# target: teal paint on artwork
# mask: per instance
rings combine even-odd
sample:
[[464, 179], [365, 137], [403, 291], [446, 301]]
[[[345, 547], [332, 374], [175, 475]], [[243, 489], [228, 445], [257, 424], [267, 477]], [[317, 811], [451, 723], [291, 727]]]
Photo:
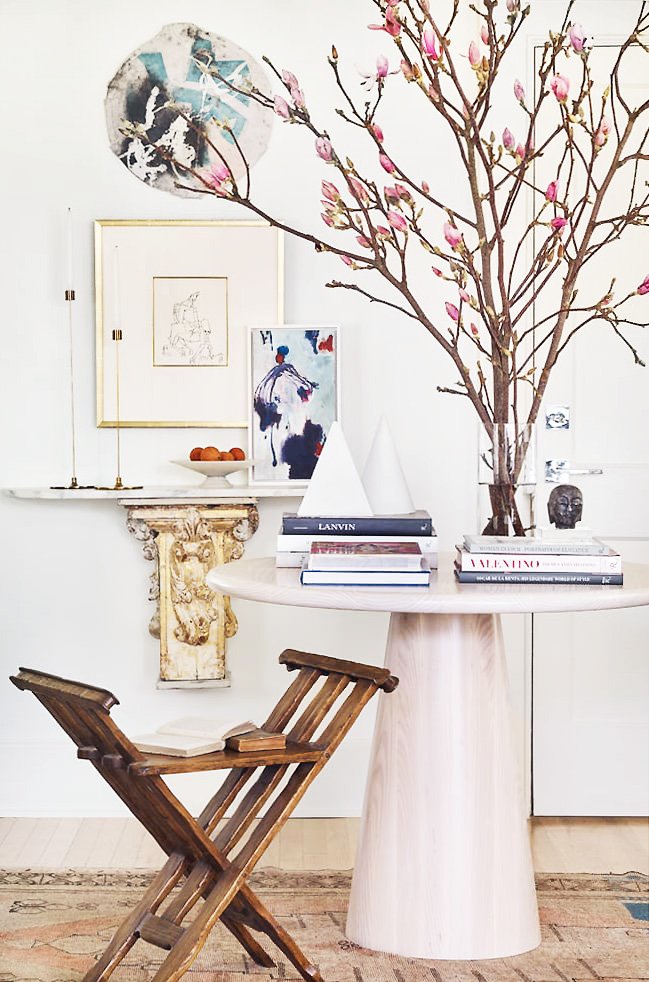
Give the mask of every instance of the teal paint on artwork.
[[159, 52], [152, 52], [150, 53], [144, 52], [139, 54], [139, 59], [145, 67], [149, 76], [155, 84], [166, 85], [168, 79], [168, 75], [162, 54]]

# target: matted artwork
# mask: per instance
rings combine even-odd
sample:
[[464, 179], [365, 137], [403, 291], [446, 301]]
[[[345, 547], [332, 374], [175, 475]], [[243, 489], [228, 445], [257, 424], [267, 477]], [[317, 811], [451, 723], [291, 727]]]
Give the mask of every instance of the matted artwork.
[[106, 122], [112, 151], [131, 174], [151, 187], [180, 196], [196, 198], [196, 192], [205, 186], [186, 169], [201, 171], [225, 159], [236, 179], [245, 173], [246, 166], [237, 144], [251, 165], [260, 158], [268, 146], [273, 118], [255, 100], [240, 92], [233, 92], [227, 82], [240, 89], [253, 88], [268, 92], [270, 86], [266, 73], [250, 54], [231, 41], [190, 23], [175, 23], [164, 26], [157, 35], [130, 53], [109, 83], [105, 103]]
[[154, 366], [228, 366], [228, 352], [227, 277], [153, 277], [153, 338]]
[[339, 353], [339, 329], [335, 326], [295, 325], [264, 326], [250, 329], [250, 410], [249, 449], [251, 458], [255, 460], [251, 478], [254, 483], [281, 484], [309, 481], [332, 424], [340, 417]]
[[206, 221], [104, 220], [95, 222], [97, 426], [115, 427], [117, 400], [117, 351], [111, 333], [118, 327], [122, 334], [119, 357], [120, 426], [129, 427], [245, 427], [249, 426], [247, 341], [250, 324], [274, 322], [283, 315], [283, 233], [262, 221]]

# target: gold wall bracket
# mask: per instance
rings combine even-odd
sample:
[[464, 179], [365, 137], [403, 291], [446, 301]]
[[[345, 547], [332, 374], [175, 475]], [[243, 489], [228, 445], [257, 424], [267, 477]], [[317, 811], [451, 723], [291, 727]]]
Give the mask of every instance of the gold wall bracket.
[[242, 557], [247, 539], [257, 530], [259, 518], [256, 506], [250, 503], [129, 505], [127, 511], [127, 529], [142, 543], [144, 557], [156, 564], [150, 578], [149, 599], [157, 605], [150, 622], [149, 633], [160, 641], [160, 668], [159, 687], [200, 688], [227, 686], [229, 682], [226, 655], [227, 641], [237, 633], [238, 625], [228, 596], [216, 593], [207, 586], [205, 577], [209, 569]]

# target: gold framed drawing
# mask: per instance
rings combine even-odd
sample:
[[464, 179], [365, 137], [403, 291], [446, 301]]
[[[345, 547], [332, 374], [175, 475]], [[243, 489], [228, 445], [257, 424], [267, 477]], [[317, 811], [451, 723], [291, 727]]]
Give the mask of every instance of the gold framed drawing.
[[96, 220], [95, 227], [97, 426], [108, 427], [116, 425], [116, 356], [113, 332], [121, 329], [119, 404], [120, 427], [247, 427], [247, 330], [250, 324], [280, 322], [283, 311], [283, 234], [263, 221]]

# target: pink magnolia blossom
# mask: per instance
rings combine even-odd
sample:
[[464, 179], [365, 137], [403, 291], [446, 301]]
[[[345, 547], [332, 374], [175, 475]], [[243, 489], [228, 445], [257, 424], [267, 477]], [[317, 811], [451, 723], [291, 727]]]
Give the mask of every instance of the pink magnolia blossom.
[[459, 311], [457, 307], [453, 304], [447, 301], [445, 304], [446, 311], [449, 316], [453, 321], [458, 322], [459, 320]]
[[410, 82], [414, 80], [416, 76], [415, 72], [411, 63], [406, 59], [402, 59], [400, 63], [400, 69], [405, 79]]
[[372, 242], [368, 238], [363, 235], [357, 235], [356, 240], [362, 248], [372, 248]]
[[399, 198], [406, 200], [411, 200], [411, 195], [409, 189], [402, 184], [398, 183], [395, 183], [394, 188]]
[[585, 32], [583, 26], [575, 23], [570, 26], [569, 34], [570, 42], [574, 51], [578, 53], [582, 52], [584, 49], [586, 38]]
[[466, 303], [470, 303], [470, 297], [468, 293], [465, 289], [461, 288], [459, 291], [459, 295], [461, 300]]
[[436, 267], [431, 267], [433, 272], [436, 276], [442, 278], [443, 274], [442, 270]]
[[376, 140], [381, 144], [384, 140], [384, 134], [382, 129], [380, 125], [376, 123], [374, 123], [371, 128]]
[[374, 30], [385, 31], [392, 37], [397, 37], [401, 31], [401, 25], [392, 9], [392, 5], [389, 5], [385, 13], [385, 23], [380, 25], [374, 24], [368, 25], [369, 29]]
[[556, 180], [551, 182], [548, 186], [546, 190], [545, 196], [548, 201], [553, 203], [556, 202], [558, 193], [558, 183]]
[[443, 231], [444, 237], [448, 244], [455, 250], [462, 241], [462, 234], [453, 224], [446, 222], [443, 227]]
[[606, 144], [611, 127], [610, 121], [607, 116], [602, 116], [599, 128], [596, 132], [594, 138], [595, 145], [598, 147], [602, 147]]
[[384, 195], [387, 201], [399, 201], [399, 195], [395, 187], [389, 186], [384, 187]]
[[649, 273], [644, 279], [635, 292], [639, 295], [645, 295], [649, 294]]
[[346, 265], [351, 266], [353, 265], [353, 260], [347, 255], [341, 255], [340, 257], [341, 259]]
[[227, 165], [222, 162], [217, 162], [212, 165], [209, 170], [209, 179], [214, 183], [219, 184], [232, 178], [231, 172]]
[[505, 128], [502, 138], [505, 149], [509, 150], [513, 149], [515, 143], [515, 139], [509, 128]]
[[290, 89], [290, 93], [293, 100], [294, 104], [297, 109], [301, 109], [305, 108], [306, 102], [302, 91], [299, 87], [295, 86]]
[[323, 197], [332, 202], [338, 201], [340, 197], [340, 193], [335, 185], [329, 181], [323, 180], [321, 186], [321, 190]]
[[334, 222], [332, 216], [327, 212], [321, 213], [321, 217], [324, 223], [329, 227], [334, 227]]
[[519, 79], [516, 79], [514, 83], [514, 93], [515, 97], [519, 103], [523, 103], [525, 99], [525, 90], [522, 84]]
[[513, 13], [517, 12], [519, 4], [519, 0], [506, 0], [506, 6], [509, 13]]
[[470, 329], [471, 333], [474, 337], [478, 337], [479, 335], [479, 330], [477, 326], [473, 321], [470, 325]]
[[566, 218], [562, 217], [556, 217], [551, 220], [550, 224], [552, 228], [556, 233], [561, 234], [564, 230], [568, 223]]
[[279, 117], [286, 120], [291, 118], [291, 111], [287, 101], [282, 97], [277, 94], [274, 98], [274, 111]]
[[551, 79], [550, 86], [552, 91], [559, 102], [565, 104], [569, 93], [570, 83], [569, 79], [558, 73]]
[[282, 70], [281, 74], [282, 80], [289, 90], [295, 88], [299, 88], [299, 83], [296, 76], [291, 72], [287, 70]]
[[470, 44], [468, 54], [469, 61], [472, 67], [475, 68], [480, 64], [482, 59], [480, 53], [478, 46], [474, 40]]
[[333, 150], [331, 142], [327, 137], [319, 136], [315, 142], [316, 152], [322, 159], [328, 162], [332, 160], [333, 156]]
[[430, 186], [428, 182], [424, 179], [421, 183], [421, 189], [424, 194], [429, 194], [430, 190]]
[[526, 151], [520, 142], [516, 148], [515, 153], [516, 157], [518, 157], [521, 161], [525, 160], [526, 155]]
[[427, 26], [422, 33], [422, 51], [435, 62], [439, 59], [439, 54], [436, 47], [436, 37], [432, 27]]
[[490, 41], [489, 30], [487, 25], [483, 23], [481, 30], [481, 36], [482, 40], [485, 45], [489, 45]]
[[348, 182], [354, 196], [364, 205], [368, 203], [369, 197], [367, 190], [361, 181], [354, 177], [349, 177]]
[[376, 72], [377, 78], [384, 78], [387, 76], [389, 69], [389, 63], [387, 57], [383, 55], [379, 55], [377, 58], [376, 65], [377, 70]]
[[387, 216], [389, 222], [392, 227], [399, 231], [405, 232], [407, 229], [407, 224], [405, 218], [398, 212], [393, 209], [388, 209]]
[[377, 234], [383, 237], [387, 237], [387, 238], [391, 237], [391, 230], [386, 227], [381, 225], [377, 225], [376, 230]]
[[388, 173], [391, 174], [395, 172], [396, 168], [394, 164], [388, 156], [383, 153], [379, 153], [379, 161], [384, 170]]

